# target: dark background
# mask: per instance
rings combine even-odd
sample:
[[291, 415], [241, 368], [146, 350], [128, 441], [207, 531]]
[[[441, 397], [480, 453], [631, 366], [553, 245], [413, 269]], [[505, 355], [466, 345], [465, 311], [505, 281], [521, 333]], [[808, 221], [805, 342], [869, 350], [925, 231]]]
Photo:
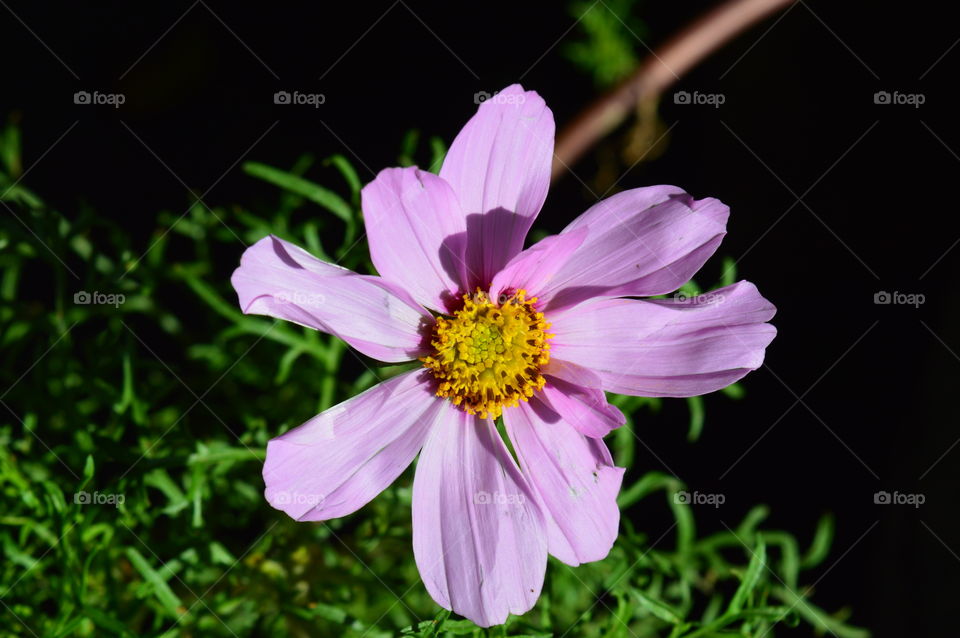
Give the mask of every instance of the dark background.
[[[707, 425], [700, 442], [686, 444], [686, 407], [677, 400], [638, 424], [637, 434], [652, 451], [637, 459], [644, 468], [674, 472], [693, 489], [727, 496], [722, 508], [698, 508], [697, 520], [707, 531], [735, 525], [752, 505], [765, 502], [773, 508], [769, 525], [794, 531], [806, 543], [823, 511], [835, 513], [838, 533], [830, 557], [807, 582], [817, 581], [815, 601], [830, 610], [849, 604], [853, 622], [883, 635], [944, 635], [954, 624], [960, 530], [956, 509], [958, 470], [956, 387], [960, 372], [960, 305], [953, 288], [958, 268], [960, 229], [954, 192], [960, 161], [955, 119], [960, 30], [943, 5], [814, 2], [799, 5], [752, 28], [683, 77], [676, 88], [725, 95], [722, 107], [679, 105], [667, 94], [659, 111], [671, 130], [665, 154], [624, 174], [618, 188], [673, 182], [699, 197], [717, 196], [733, 208], [728, 236], [719, 253], [739, 260], [739, 276], [753, 281], [778, 307], [778, 337], [768, 351], [767, 366], [746, 379], [747, 401], [707, 397]], [[598, 94], [591, 80], [559, 54], [564, 40], [580, 36], [561, 3], [481, 3], [278, 3], [267, 5], [160, 3], [10, 3], [0, 7], [0, 55], [5, 62], [0, 115], [20, 117], [29, 185], [66, 214], [85, 203], [134, 232], [147, 247], [158, 210], [186, 208], [188, 186], [213, 206], [265, 199], [274, 191], [237, 168], [241, 158], [288, 168], [302, 152], [348, 155], [365, 181], [395, 161], [403, 133], [411, 127], [450, 141], [475, 108], [472, 95], [519, 81], [544, 95], [561, 127]], [[537, 226], [555, 232], [595, 200], [580, 180], [567, 176], [553, 189]], [[714, 3], [647, 2], [641, 13], [652, 48]], [[275, 90], [324, 93], [327, 102], [319, 108], [273, 105]], [[74, 105], [77, 90], [125, 93], [123, 107]], [[924, 94], [922, 107], [873, 104], [875, 91]], [[880, 490], [925, 496], [923, 506], [876, 505], [873, 494]], [[874, 304], [878, 291], [924, 294], [920, 307]], [[598, 172], [590, 157], [571, 168], [588, 185]], [[666, 526], [668, 516], [659, 506], [637, 525]], [[708, 284], [720, 274], [719, 259], [713, 259], [699, 280]], [[222, 264], [225, 278], [235, 262]]]

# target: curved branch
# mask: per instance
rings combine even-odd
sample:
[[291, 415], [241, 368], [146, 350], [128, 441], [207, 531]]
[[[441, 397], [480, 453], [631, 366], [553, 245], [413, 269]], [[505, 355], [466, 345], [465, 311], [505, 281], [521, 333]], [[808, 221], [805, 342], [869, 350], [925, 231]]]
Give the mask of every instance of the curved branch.
[[661, 94], [690, 69], [711, 53], [750, 26], [785, 6], [792, 4], [795, 0], [729, 0], [699, 18], [670, 39], [657, 51], [653, 51], [631, 76], [590, 105], [559, 133], [557, 140], [551, 176], [555, 180], [561, 175], [598, 141], [622, 123], [641, 101]]

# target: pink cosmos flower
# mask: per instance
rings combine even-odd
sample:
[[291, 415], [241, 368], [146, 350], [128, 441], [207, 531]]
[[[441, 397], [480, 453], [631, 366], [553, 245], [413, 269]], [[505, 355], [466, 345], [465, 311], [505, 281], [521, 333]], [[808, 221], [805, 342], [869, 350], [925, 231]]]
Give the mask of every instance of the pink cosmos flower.
[[[551, 111], [537, 94], [514, 84], [483, 104], [453, 142], [438, 176], [413, 168], [387, 168], [362, 190], [362, 205], [372, 260], [381, 276], [361, 275], [317, 259], [297, 247], [271, 235], [247, 249], [232, 279], [243, 312], [280, 318], [338, 336], [366, 356], [385, 362], [423, 361], [420, 368], [395, 376], [269, 442], [263, 474], [269, 503], [299, 521], [321, 521], [353, 513], [388, 487], [420, 453], [413, 485], [413, 550], [425, 587], [438, 604], [487, 627], [529, 610], [539, 597], [549, 553], [570, 566], [605, 558], [619, 532], [616, 500], [624, 470], [616, 466], [601, 437], [625, 422], [622, 414], [607, 402], [603, 391], [653, 397], [684, 397], [718, 390], [760, 366], [776, 329], [768, 323], [776, 309], [745, 281], [693, 299], [636, 299], [673, 292], [690, 279], [722, 242], [729, 208], [714, 198], [696, 200], [675, 186], [656, 186], [624, 191], [594, 205], [560, 233], [523, 250], [524, 240], [547, 195], [555, 127]], [[515, 462], [493, 422], [501, 414], [519, 463]]]

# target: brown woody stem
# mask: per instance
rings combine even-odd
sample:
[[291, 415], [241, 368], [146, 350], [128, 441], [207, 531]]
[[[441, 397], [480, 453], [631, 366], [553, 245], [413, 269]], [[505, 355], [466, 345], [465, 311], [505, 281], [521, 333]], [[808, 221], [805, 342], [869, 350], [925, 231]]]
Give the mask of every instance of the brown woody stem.
[[560, 176], [597, 142], [617, 127], [632, 113], [641, 101], [660, 95], [685, 73], [712, 52], [752, 25], [778, 10], [791, 4], [796, 0], [728, 0], [702, 16], [675, 35], [657, 50], [652, 52], [633, 74], [615, 88], [592, 103], [561, 131], [557, 138], [552, 173], [554, 181]]

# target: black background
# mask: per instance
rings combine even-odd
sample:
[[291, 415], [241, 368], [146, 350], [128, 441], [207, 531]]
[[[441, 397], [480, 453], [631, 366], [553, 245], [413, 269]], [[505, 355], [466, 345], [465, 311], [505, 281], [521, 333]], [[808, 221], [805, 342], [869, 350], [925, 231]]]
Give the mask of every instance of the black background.
[[[669, 401], [661, 414], [640, 420], [636, 433], [653, 452], [639, 456], [641, 467], [674, 472], [693, 489], [727, 496], [722, 508], [698, 508], [697, 519], [706, 531], [735, 525], [752, 504], [768, 503], [773, 511], [769, 524], [796, 532], [806, 543], [821, 512], [833, 511], [838, 533], [830, 558], [806, 582], [817, 581], [815, 600], [829, 610], [850, 604], [854, 622], [887, 636], [953, 634], [960, 530], [957, 516], [957, 381], [960, 376], [960, 304], [953, 287], [960, 254], [955, 190], [960, 142], [955, 126], [959, 28], [940, 5], [816, 2], [794, 5], [783, 19], [771, 18], [749, 30], [682, 78], [677, 89], [725, 95], [721, 108], [675, 104], [668, 94], [659, 110], [667, 125], [673, 124], [666, 154], [623, 175], [620, 189], [665, 182], [680, 185], [698, 197], [715, 196], [732, 206], [729, 234], [719, 253], [739, 259], [739, 276], [753, 281], [778, 307], [778, 337], [768, 351], [767, 366], [746, 379], [747, 401], [708, 397], [706, 431], [698, 444], [685, 443], [685, 406]], [[84, 201], [130, 230], [146, 246], [159, 209], [181, 210], [190, 202], [184, 185], [203, 193], [209, 205], [254, 201], [273, 192], [237, 168], [240, 157], [288, 167], [305, 150], [322, 157], [339, 151], [354, 160], [364, 181], [395, 161], [403, 132], [414, 127], [450, 141], [475, 108], [473, 93], [497, 90], [517, 80], [545, 97], [561, 127], [597, 95], [593, 85], [552, 47], [575, 21], [558, 3], [278, 3], [266, 4], [108, 3], [12, 3], [0, 9], [0, 54], [5, 66], [0, 115], [19, 113], [29, 174], [25, 182], [68, 215]], [[594, 200], [579, 180], [567, 176], [553, 189], [537, 225], [556, 232]], [[640, 16], [650, 29], [644, 41], [652, 47], [710, 6], [709, 2], [647, 3]], [[274, 91], [323, 92], [327, 102], [318, 109], [273, 105]], [[74, 91], [123, 92], [128, 100], [121, 108], [74, 105]], [[922, 107], [873, 104], [875, 91], [924, 94]], [[922, 507], [874, 504], [878, 490], [925, 495]], [[921, 307], [874, 304], [877, 291], [925, 294]], [[660, 506], [639, 511], [652, 531], [667, 526]], [[596, 170], [588, 158], [571, 169], [589, 184]], [[709, 263], [702, 284], [720, 274], [717, 258]]]

